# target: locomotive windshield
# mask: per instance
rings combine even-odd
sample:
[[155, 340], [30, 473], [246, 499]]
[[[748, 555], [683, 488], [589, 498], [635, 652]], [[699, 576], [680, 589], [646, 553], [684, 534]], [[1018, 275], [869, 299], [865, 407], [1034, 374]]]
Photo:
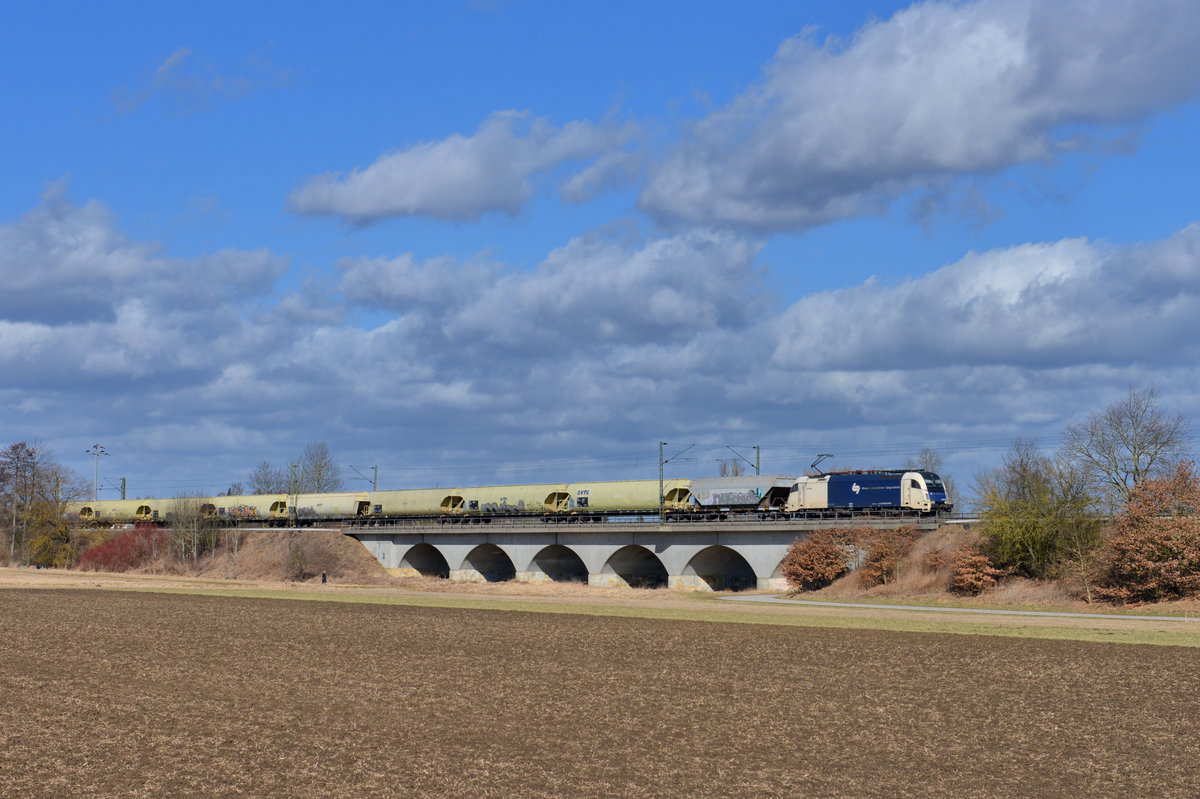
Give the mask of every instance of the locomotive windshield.
[[930, 472], [920, 472], [925, 481], [928, 491], [932, 493], [945, 493], [946, 490], [941, 479], [937, 474]]

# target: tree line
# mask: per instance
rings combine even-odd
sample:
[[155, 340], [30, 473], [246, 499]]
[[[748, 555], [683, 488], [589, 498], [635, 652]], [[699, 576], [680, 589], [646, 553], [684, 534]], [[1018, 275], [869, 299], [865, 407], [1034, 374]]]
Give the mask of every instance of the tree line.
[[246, 477], [244, 483], [240, 481], [233, 484], [228, 491], [229, 495], [252, 494], [274, 494], [327, 493], [338, 492], [344, 490], [344, 479], [328, 444], [323, 440], [307, 444], [299, 456], [289, 459], [283, 465], [278, 466], [265, 459]]
[[[164, 530], [145, 529], [122, 537], [118, 532], [77, 527], [68, 523], [64, 515], [66, 503], [88, 498], [93, 488], [75, 472], [57, 462], [45, 446], [36, 442], [16, 442], [0, 451], [0, 563], [19, 563], [47, 567], [71, 567], [88, 551], [99, 564], [115, 559], [124, 563], [158, 558], [160, 547], [180, 564], [194, 563], [218, 545], [218, 525], [204, 514], [199, 496], [185, 494], [177, 497], [168, 511]], [[242, 481], [233, 482], [227, 494], [332, 493], [343, 489], [344, 480], [331, 450], [325, 441], [310, 442], [299, 455], [277, 467], [264, 460]], [[228, 542], [236, 549], [240, 539]]]
[[[1017, 438], [996, 467], [975, 475], [970, 505], [980, 519], [978, 542], [951, 553], [934, 553], [940, 562], [921, 564], [924, 569], [948, 568], [948, 588], [955, 593], [978, 594], [1009, 576], [1058, 580], [1089, 603], [1101, 600], [1121, 604], [1200, 596], [1200, 482], [1194, 461], [1187, 460], [1193, 440], [1186, 418], [1163, 408], [1153, 386], [1136, 391], [1066, 427], [1057, 450], [1047, 453], [1032, 439]], [[895, 564], [912, 544], [913, 536], [871, 531], [824, 530], [793, 546], [781, 568], [791, 585], [804, 591], [822, 587], [848, 570], [847, 553], [857, 553], [867, 566], [881, 557]], [[907, 465], [941, 472], [941, 459], [928, 448]], [[869, 587], [872, 574], [860, 568], [859, 583]]]
[[1059, 448], [1047, 454], [1033, 441], [1017, 438], [997, 467], [975, 476], [975, 505], [982, 522], [982, 552], [999, 571], [1037, 579], [1054, 578], [1065, 580], [1090, 602], [1097, 598], [1118, 602], [1149, 601], [1195, 595], [1200, 588], [1200, 527], [1196, 518], [1200, 493], [1194, 463], [1186, 459], [1192, 439], [1186, 418], [1163, 408], [1153, 386], [1140, 390], [1130, 389], [1127, 396], [1065, 428]]
[[0, 543], [0, 562], [30, 562], [40, 565], [61, 567], [72, 565], [77, 558], [80, 544], [77, 532], [64, 520], [63, 509], [66, 503], [87, 496], [87, 486], [78, 474], [58, 463], [43, 444], [17, 441], [0, 451]]

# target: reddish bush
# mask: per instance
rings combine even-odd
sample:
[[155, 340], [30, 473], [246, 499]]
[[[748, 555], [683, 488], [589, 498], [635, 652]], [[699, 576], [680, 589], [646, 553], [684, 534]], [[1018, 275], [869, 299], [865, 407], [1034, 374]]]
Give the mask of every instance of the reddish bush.
[[84, 570], [120, 572], [136, 568], [155, 556], [166, 547], [166, 532], [155, 525], [143, 524], [121, 533], [113, 539], [95, 546], [83, 553], [79, 560], [79, 567]]
[[955, 551], [952, 562], [952, 572], [949, 589], [952, 593], [969, 596], [976, 596], [996, 585], [1003, 572], [995, 567], [987, 556], [974, 548], [965, 548]]
[[1194, 463], [1184, 462], [1169, 477], [1146, 480], [1135, 489], [1125, 510], [1114, 522], [1112, 534], [1103, 557], [1100, 583], [1096, 592], [1103, 598], [1118, 604], [1149, 602], [1200, 595], [1200, 519], [1196, 515], [1200, 508], [1200, 481], [1197, 477]]
[[790, 547], [780, 566], [781, 572], [795, 590], [816, 590], [826, 586], [848, 571], [844, 534], [838, 531], [817, 530], [803, 540], [797, 539]]
[[873, 531], [865, 543], [866, 557], [858, 572], [860, 583], [865, 587], [880, 585], [895, 581], [898, 576], [900, 562], [909, 554], [917, 540], [923, 535], [923, 531], [914, 527], [903, 527], [898, 529]]

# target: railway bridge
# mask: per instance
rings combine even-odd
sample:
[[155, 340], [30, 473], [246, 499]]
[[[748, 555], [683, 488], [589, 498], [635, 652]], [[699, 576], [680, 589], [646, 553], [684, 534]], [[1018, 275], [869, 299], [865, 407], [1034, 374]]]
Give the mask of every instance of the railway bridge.
[[888, 519], [684, 522], [663, 524], [654, 520], [563, 524], [494, 519], [487, 524], [405, 524], [393, 526], [346, 528], [343, 533], [358, 539], [391, 574], [438, 576], [467, 581], [578, 581], [594, 586], [666, 587], [699, 590], [745, 589], [782, 590], [787, 587], [779, 567], [791, 543], [814, 530], [840, 526], [892, 528], [913, 525], [934, 529], [940, 522], [932, 519]]

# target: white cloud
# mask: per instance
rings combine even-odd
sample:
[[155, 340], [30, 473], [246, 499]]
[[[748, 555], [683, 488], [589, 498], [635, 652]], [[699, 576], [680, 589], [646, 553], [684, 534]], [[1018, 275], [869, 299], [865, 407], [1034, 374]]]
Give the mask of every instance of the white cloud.
[[[756, 247], [735, 235], [695, 232], [630, 246], [595, 236], [572, 241], [529, 272], [470, 262], [361, 259], [343, 262], [343, 289], [351, 300], [403, 315], [362, 338], [375, 340], [343, 368], [360, 375], [389, 352], [403, 377], [366, 376], [371, 393], [398, 396], [406, 414], [421, 414], [427, 402], [443, 402], [459, 436], [538, 435], [557, 430], [581, 435], [601, 428], [608, 440], [649, 440], [662, 435], [718, 438], [735, 430], [811, 447], [832, 436], [875, 442], [898, 433], [931, 441], [966, 436], [1008, 437], [1053, 431], [1072, 410], [1086, 411], [1132, 384], [1194, 382], [1198, 351], [1189, 332], [1200, 315], [1200, 227], [1194, 225], [1161, 242], [1124, 248], [1081, 240], [1035, 243], [975, 254], [922, 277], [889, 286], [873, 280], [863, 286], [811, 295], [778, 313], [764, 299], [770, 287], [755, 265]], [[393, 283], [410, 291], [370, 292], [365, 287]], [[468, 417], [451, 416], [450, 408], [471, 411]]]
[[533, 194], [531, 177], [565, 163], [620, 149], [636, 132], [635, 127], [575, 121], [558, 128], [525, 112], [507, 111], [493, 113], [472, 136], [452, 135], [439, 141], [424, 142], [383, 156], [364, 169], [355, 169], [349, 175], [331, 174], [314, 177], [288, 197], [289, 209], [300, 213], [337, 215], [361, 225], [394, 216], [424, 216], [450, 220], [471, 220], [490, 212], [517, 213]]
[[221, 359], [242, 346], [263, 345], [265, 336], [286, 337], [277, 330], [269, 334], [251, 324], [252, 316], [286, 270], [287, 261], [264, 250], [251, 252], [227, 250], [194, 258], [165, 258], [156, 246], [131, 241], [115, 228], [110, 212], [96, 201], [77, 206], [66, 198], [62, 185], [52, 186], [37, 207], [10, 224], [0, 225], [0, 281], [7, 289], [0, 293], [0, 367], [17, 376], [25, 388], [156, 378], [179, 382], [187, 372], [200, 375], [221, 365]]
[[640, 200], [646, 210], [663, 218], [764, 230], [800, 229], [883, 209], [896, 198], [920, 187], [937, 187], [963, 176], [984, 175], [1082, 148], [1153, 113], [1195, 95], [1200, 86], [1200, 18], [1191, 2], [1172, 0], [1151, 3], [1071, 1], [988, 0], [972, 3], [924, 2], [864, 27], [849, 41], [817, 41], [813, 31], [785, 41], [759, 83], [728, 105], [696, 123], [676, 152], [650, 174]]
[[[1062, 428], [1064, 415], [1096, 407], [1129, 387], [1154, 382], [1186, 415], [1200, 413], [1194, 395], [1198, 357], [1194, 320], [1200, 317], [1200, 224], [1159, 242], [1122, 247], [1073, 238], [972, 254], [928, 274], [890, 286], [879, 282], [807, 296], [782, 311], [772, 302], [770, 278], [758, 265], [759, 244], [731, 233], [699, 230], [641, 241], [596, 234], [574, 238], [527, 271], [485, 259], [354, 258], [340, 263], [340, 282], [271, 299], [278, 256], [232, 252], [193, 259], [161, 259], [155, 247], [127, 240], [98, 203], [74, 206], [60, 197], [0, 230], [0, 239], [21, 245], [23, 262], [41, 265], [44, 276], [21, 285], [24, 299], [44, 309], [0, 312], [0, 404], [3, 438], [41, 437], [12, 430], [42, 430], [96, 440], [175, 463], [181, 446], [201, 452], [208, 434], [230, 468], [247, 470], [264, 457], [279, 459], [314, 437], [403, 460], [447, 453], [501, 464], [508, 459], [637, 449], [657, 440], [724, 441], [731, 432], [773, 448], [789, 444], [804, 462], [771, 468], [803, 468], [830, 438], [862, 446], [897, 435], [924, 439], [1001, 438]], [[210, 280], [196, 295], [217, 300], [184, 304], [164, 273]], [[51, 307], [78, 298], [70, 281], [82, 280], [97, 307], [76, 319]], [[367, 329], [345, 322], [357, 312], [384, 320]]]
[[747, 326], [761, 277], [754, 263], [758, 245], [730, 235], [705, 231], [695, 231], [633, 247], [600, 235], [583, 236], [556, 250], [532, 271], [517, 271], [495, 264], [437, 259], [419, 265], [408, 254], [394, 259], [354, 259], [343, 262], [342, 292], [353, 303], [405, 313], [408, 323], [423, 326], [430, 341], [461, 351], [507, 357], [579, 347], [599, 348], [642, 341], [683, 341], [706, 329]]
[[114, 308], [125, 301], [150, 300], [161, 313], [214, 306], [247, 295], [258, 295], [269, 289], [287, 268], [287, 261], [264, 250], [250, 251], [224, 250], [194, 259], [164, 258], [156, 246], [130, 241], [116, 229], [110, 211], [95, 201], [79, 206], [67, 199], [62, 184], [51, 185], [39, 205], [12, 224], [0, 225], [0, 282], [6, 289], [0, 293], [0, 318], [56, 322], [113, 319]]
[[428, 305], [434, 307], [475, 287], [486, 286], [495, 282], [503, 266], [477, 260], [462, 262], [448, 257], [432, 259], [423, 264], [419, 263], [409, 253], [393, 258], [361, 258], [344, 260], [340, 265], [343, 273], [340, 285], [341, 291], [354, 303], [367, 307], [403, 311]]
[[971, 255], [920, 278], [890, 287], [875, 283], [808, 296], [788, 309], [777, 322], [777, 345], [771, 362], [788, 369], [919, 370], [935, 365], [950, 367], [999, 365], [1035, 369], [1088, 365], [1171, 364], [1198, 354], [1192, 333], [1200, 316], [1200, 225], [1193, 224], [1166, 240], [1151, 245], [1118, 249], [1080, 239], [1020, 246]]

